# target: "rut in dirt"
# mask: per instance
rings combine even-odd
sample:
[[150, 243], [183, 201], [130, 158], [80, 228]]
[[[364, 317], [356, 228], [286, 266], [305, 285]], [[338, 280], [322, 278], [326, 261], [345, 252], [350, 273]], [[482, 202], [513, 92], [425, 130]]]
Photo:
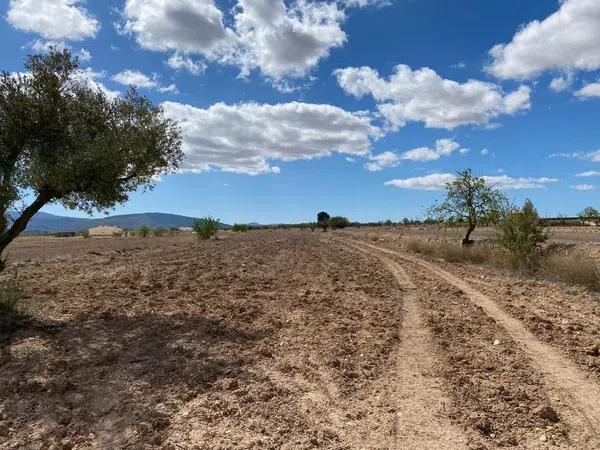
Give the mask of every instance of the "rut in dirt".
[[589, 378], [569, 360], [552, 347], [538, 340], [531, 332], [527, 330], [523, 323], [503, 310], [492, 300], [472, 287], [468, 283], [431, 263], [412, 256], [374, 245], [361, 242], [360, 244], [382, 253], [389, 254], [424, 268], [464, 292], [472, 302], [483, 309], [485, 313], [503, 327], [531, 360], [536, 368], [544, 377], [550, 390], [554, 390], [561, 395], [568, 405], [568, 417], [570, 424], [581, 431], [584, 435], [596, 436], [600, 429], [600, 386]]
[[449, 421], [445, 414], [445, 406], [451, 402], [441, 386], [443, 382], [440, 377], [434, 375], [436, 361], [429, 331], [423, 320], [420, 307], [415, 294], [416, 287], [404, 270], [398, 263], [388, 258], [373, 253], [356, 246], [351, 246], [357, 250], [377, 257], [385, 266], [405, 292], [403, 299], [404, 314], [401, 332], [400, 344], [393, 357], [395, 361], [390, 370], [386, 395], [391, 395], [398, 411], [394, 431], [394, 444], [400, 448], [418, 448], [455, 449], [467, 448], [467, 442], [463, 433]]

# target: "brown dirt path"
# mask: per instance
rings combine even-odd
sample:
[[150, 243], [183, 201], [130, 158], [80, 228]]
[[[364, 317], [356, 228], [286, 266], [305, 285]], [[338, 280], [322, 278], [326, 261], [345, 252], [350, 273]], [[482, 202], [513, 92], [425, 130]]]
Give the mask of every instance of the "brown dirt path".
[[[454, 425], [449, 420], [445, 413], [445, 405], [450, 402], [442, 386], [443, 381], [435, 374], [436, 357], [432, 347], [430, 332], [424, 322], [414, 291], [416, 287], [401, 266], [396, 262], [380, 255], [374, 255], [384, 264], [398, 282], [406, 291], [404, 298], [404, 315], [399, 346], [393, 357], [394, 362], [386, 378], [388, 382], [386, 395], [391, 396], [397, 408], [397, 421], [395, 431], [394, 448], [420, 448], [453, 449], [468, 448], [464, 434]], [[351, 246], [362, 252], [374, 254], [356, 246]]]
[[549, 389], [564, 402], [563, 416], [575, 432], [572, 434], [580, 436], [578, 444], [590, 448], [598, 448], [600, 444], [600, 386], [595, 382], [587, 378], [585, 374], [569, 360], [550, 346], [538, 340], [522, 323], [500, 308], [495, 302], [472, 287], [463, 280], [440, 268], [436, 265], [418, 258], [367, 243], [360, 244], [384, 253], [389, 254], [418, 265], [433, 273], [464, 292], [472, 302], [482, 308], [486, 314], [502, 325], [528, 356], [533, 361], [534, 365], [543, 376]]

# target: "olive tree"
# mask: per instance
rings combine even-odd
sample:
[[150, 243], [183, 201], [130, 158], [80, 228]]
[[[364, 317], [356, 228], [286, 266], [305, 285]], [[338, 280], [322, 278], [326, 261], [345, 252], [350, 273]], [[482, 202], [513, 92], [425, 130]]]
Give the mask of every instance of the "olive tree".
[[470, 238], [472, 233], [480, 223], [497, 223], [508, 209], [508, 200], [500, 191], [487, 184], [484, 178], [472, 175], [470, 168], [457, 173], [457, 177], [446, 184], [446, 198], [443, 202], [434, 204], [428, 211], [428, 215], [437, 220], [444, 221], [452, 221], [463, 224], [468, 229], [462, 242], [463, 245], [469, 245], [473, 242]]
[[[53, 49], [46, 54], [30, 56], [25, 62], [25, 73], [17, 74], [5, 72], [0, 73], [0, 253], [25, 229], [30, 219], [47, 203], [58, 203], [68, 208], [88, 212], [105, 210], [128, 200], [128, 193], [137, 189], [151, 189], [158, 176], [174, 171], [182, 161], [181, 132], [177, 123], [165, 117], [162, 110], [132, 89], [120, 96], [110, 96], [87, 81], [79, 67], [79, 62], [68, 50], [60, 51]], [[15, 217], [9, 218], [8, 212], [15, 209], [19, 211]]]

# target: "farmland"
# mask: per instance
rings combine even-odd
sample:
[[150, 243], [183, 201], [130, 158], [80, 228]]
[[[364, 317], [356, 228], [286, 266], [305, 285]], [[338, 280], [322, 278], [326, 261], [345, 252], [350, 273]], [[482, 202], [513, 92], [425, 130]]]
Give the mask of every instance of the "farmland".
[[[219, 232], [219, 239], [201, 242], [189, 234], [170, 237], [103, 239], [20, 237], [10, 248], [8, 277], [16, 270], [26, 290], [26, 316], [2, 325], [0, 340], [0, 448], [165, 448], [170, 449], [295, 448], [599, 448], [600, 423], [600, 304], [596, 293], [544, 279], [520, 277], [498, 268], [445, 261], [408, 252], [405, 243], [416, 238], [428, 241], [456, 240], [452, 230], [384, 227], [326, 232], [303, 230], [262, 230], [243, 233]], [[594, 256], [597, 235], [575, 229], [557, 231], [551, 242]], [[492, 235], [483, 229], [476, 239], [492, 239]]]

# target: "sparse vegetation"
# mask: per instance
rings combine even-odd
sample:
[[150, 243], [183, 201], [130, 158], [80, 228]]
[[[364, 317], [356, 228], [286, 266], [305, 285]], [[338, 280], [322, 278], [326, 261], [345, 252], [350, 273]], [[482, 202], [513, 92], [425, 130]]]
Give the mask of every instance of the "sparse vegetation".
[[549, 279], [563, 282], [572, 285], [583, 286], [594, 291], [600, 291], [600, 267], [593, 261], [591, 261], [582, 255], [566, 255], [555, 254], [544, 257], [541, 261], [541, 273]]
[[162, 227], [158, 227], [153, 230], [153, 235], [156, 237], [160, 237], [165, 236], [168, 230], [166, 228]]
[[246, 224], [239, 224], [235, 223], [232, 227], [231, 230], [234, 232], [245, 232], [249, 231], [250, 227]]
[[473, 176], [470, 169], [458, 172], [456, 179], [446, 184], [446, 199], [441, 203], [436, 204], [428, 210], [428, 214], [434, 219], [442, 222], [451, 221], [464, 224], [467, 229], [462, 245], [472, 245], [471, 234], [480, 223], [497, 223], [508, 209], [508, 200], [500, 191], [486, 184], [485, 178]]
[[450, 262], [469, 262], [477, 264], [481, 264], [498, 260], [498, 250], [488, 245], [461, 246], [447, 242], [443, 242], [429, 243], [416, 239], [410, 241], [406, 244], [406, 248], [410, 251], [431, 257], [443, 259]]
[[597, 227], [600, 223], [600, 213], [595, 207], [588, 206], [578, 213], [578, 217], [582, 220], [582, 225], [587, 225], [593, 222]]
[[209, 216], [203, 218], [194, 220], [192, 227], [194, 231], [197, 235], [199, 239], [203, 240], [207, 240], [213, 238], [217, 234], [219, 227], [219, 220]]
[[24, 293], [23, 288], [16, 274], [14, 277], [0, 281], [0, 313], [8, 314], [13, 313], [18, 313], [20, 304], [24, 297]]
[[83, 238], [86, 239], [90, 238], [89, 230], [85, 230], [80, 233]]
[[143, 238], [145, 238], [149, 236], [151, 232], [151, 228], [150, 227], [146, 225], [143, 225], [139, 227], [137, 231], [137, 235]]
[[539, 245], [543, 243], [547, 240], [547, 234], [542, 227], [539, 216], [532, 202], [528, 198], [525, 202], [521, 210], [508, 213], [498, 226], [499, 233], [498, 238], [500, 245], [505, 252], [506, 260], [514, 269], [523, 274], [530, 272], [537, 267], [541, 256]]

